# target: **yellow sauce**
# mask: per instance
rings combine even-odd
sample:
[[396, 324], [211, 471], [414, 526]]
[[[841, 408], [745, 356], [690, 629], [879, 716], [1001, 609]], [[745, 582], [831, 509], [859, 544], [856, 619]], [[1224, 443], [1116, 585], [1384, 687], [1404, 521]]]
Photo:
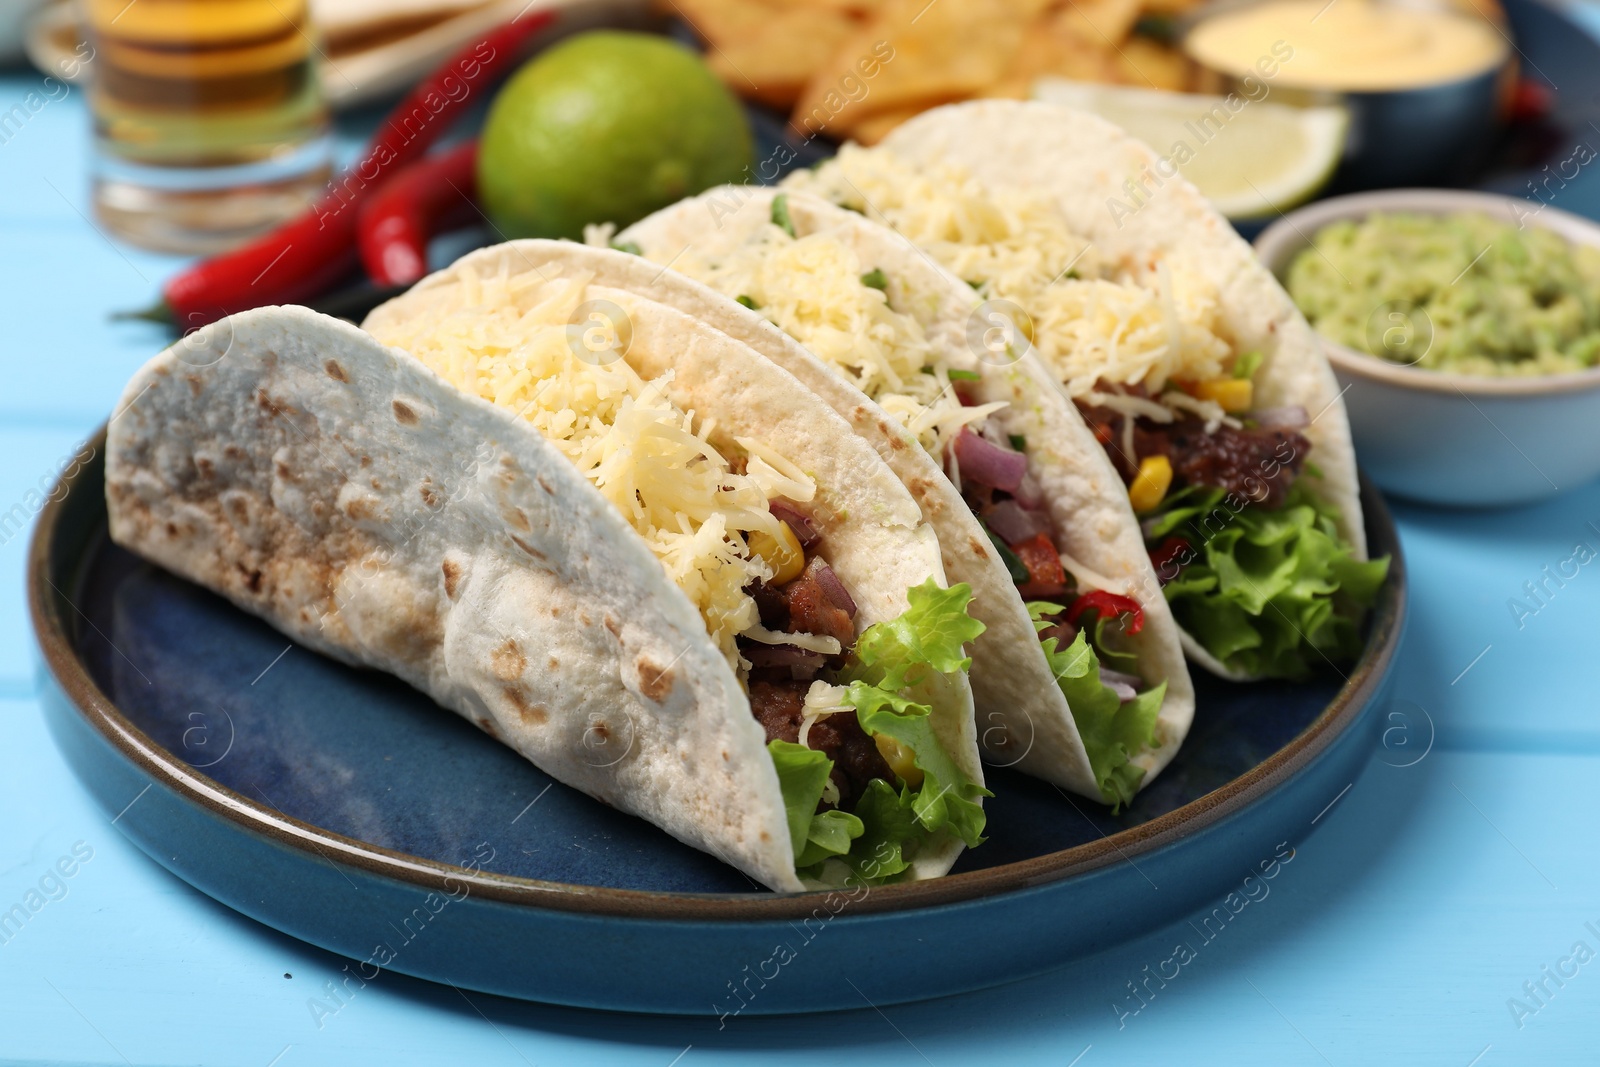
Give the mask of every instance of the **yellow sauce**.
[[1448, 82], [1479, 74], [1502, 63], [1509, 45], [1494, 26], [1484, 21], [1439, 10], [1419, 10], [1356, 0], [1271, 0], [1204, 20], [1188, 35], [1184, 46], [1193, 58], [1212, 69], [1238, 76], [1253, 75], [1269, 82], [1291, 87], [1357, 91], [1386, 91]]

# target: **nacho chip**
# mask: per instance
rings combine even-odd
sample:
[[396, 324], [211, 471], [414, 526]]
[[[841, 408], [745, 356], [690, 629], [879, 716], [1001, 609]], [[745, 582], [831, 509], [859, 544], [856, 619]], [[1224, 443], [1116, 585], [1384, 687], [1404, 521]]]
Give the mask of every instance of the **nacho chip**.
[[829, 105], [829, 94], [836, 94], [842, 78], [855, 76], [858, 61], [874, 54], [874, 48], [885, 45], [893, 51], [874, 78], [864, 99], [852, 102], [851, 126], [858, 126], [873, 114], [918, 110], [974, 96], [1005, 77], [1016, 58], [1033, 18], [1046, 9], [1050, 0], [887, 0], [880, 12], [846, 41], [830, 63], [820, 68], [799, 99], [791, 123], [798, 132], [810, 133], [839, 113]]
[[1161, 42], [1141, 36], [1134, 36], [1122, 44], [1114, 56], [1118, 74], [1117, 81], [1135, 86], [1181, 92], [1189, 90], [1193, 83], [1193, 64], [1182, 52]]
[[817, 69], [826, 64], [856, 27], [856, 23], [839, 11], [824, 9], [766, 8], [760, 27], [740, 38], [720, 41], [705, 55], [710, 67], [734, 92], [772, 106], [786, 108], [794, 104]]

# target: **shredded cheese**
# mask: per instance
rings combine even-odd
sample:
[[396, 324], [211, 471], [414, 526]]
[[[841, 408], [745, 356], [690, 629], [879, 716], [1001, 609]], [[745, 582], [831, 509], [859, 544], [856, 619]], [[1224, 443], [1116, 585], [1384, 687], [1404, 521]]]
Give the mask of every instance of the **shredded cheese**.
[[757, 623], [742, 631], [741, 635], [753, 641], [769, 645], [790, 645], [807, 650], [828, 655], [838, 655], [843, 649], [838, 639], [828, 635], [819, 635], [771, 631]]
[[731, 665], [740, 666], [734, 638], [759, 626], [758, 609], [743, 589], [757, 578], [771, 578], [769, 566], [751, 554], [745, 536], [757, 530], [776, 537], [779, 523], [767, 510], [772, 497], [806, 502], [815, 494], [812, 480], [767, 444], [744, 438], [737, 442], [748, 453], [742, 474], [710, 440], [712, 424], [674, 406], [667, 392], [672, 372], [647, 382], [623, 359], [596, 359], [572, 340], [573, 331], [603, 328], [600, 323], [574, 322], [592, 277], [576, 272], [548, 279], [534, 273], [485, 277], [463, 268], [456, 275], [461, 297], [455, 308], [420, 317], [377, 333], [379, 341], [405, 349], [455, 386], [510, 411], [532, 424], [620, 511], [699, 610], [710, 634]]
[[[798, 743], [808, 747], [809, 731], [816, 721], [830, 715], [847, 712], [854, 713], [854, 707], [845, 702], [849, 691], [844, 687], [817, 680], [812, 683], [803, 701], [802, 708], [802, 719], [798, 734]], [[836, 793], [830, 802], [837, 803]]]
[[881, 265], [863, 263], [852, 248], [832, 232], [820, 231], [796, 238], [769, 223], [739, 247], [712, 255], [692, 245], [686, 250], [647, 247], [645, 254], [665, 263], [670, 252], [672, 267], [733, 298], [745, 297], [764, 316], [877, 402], [936, 458], [963, 426], [981, 423], [1004, 403], [964, 407], [950, 381], [946, 355], [934, 348], [916, 317], [892, 308], [884, 291], [865, 284], [862, 276]]
[[991, 192], [955, 164], [911, 167], [886, 150], [846, 144], [835, 159], [791, 176], [785, 183], [864, 212], [896, 229], [960, 277], [981, 286], [985, 297], [1014, 301], [1032, 316], [1034, 348], [1074, 398], [1100, 404], [1109, 394], [1096, 383], [1144, 387], [1164, 405], [1178, 392], [1171, 383], [1214, 379], [1228, 375], [1234, 353], [1219, 324], [1219, 294], [1190, 259], [1174, 254], [1156, 263], [1113, 264], [1070, 228], [1057, 205], [1046, 195], [1013, 191]]

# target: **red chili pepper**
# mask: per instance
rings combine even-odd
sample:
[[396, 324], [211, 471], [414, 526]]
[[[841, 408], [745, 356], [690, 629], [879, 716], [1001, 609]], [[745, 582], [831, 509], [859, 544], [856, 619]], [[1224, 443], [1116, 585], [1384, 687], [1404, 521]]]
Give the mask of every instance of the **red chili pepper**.
[[398, 170], [423, 156], [462, 110], [475, 89], [491, 83], [519, 60], [521, 47], [555, 18], [550, 10], [512, 19], [454, 55], [407, 94], [374, 135], [364, 155], [312, 209], [241, 248], [201, 262], [169, 280], [163, 290], [163, 302], [140, 316], [171, 322], [184, 329], [202, 326], [228, 314], [263, 305], [301, 301], [317, 295], [352, 271], [357, 263], [356, 235], [359, 205]]
[[1033, 537], [1010, 547], [1029, 572], [1029, 581], [1018, 586], [1019, 593], [1026, 598], [1037, 599], [1058, 595], [1066, 590], [1066, 576], [1056, 547], [1048, 534], [1040, 533]]
[[359, 211], [358, 246], [363, 266], [376, 285], [408, 285], [421, 279], [427, 271], [427, 245], [433, 236], [468, 224], [480, 218], [476, 204], [477, 142], [472, 141], [405, 167], [369, 198]]
[[[1173, 536], [1165, 539], [1158, 548], [1148, 554], [1160, 582], [1164, 584], [1174, 579], [1181, 567], [1192, 560], [1193, 546], [1186, 540], [1180, 537]], [[1176, 564], [1177, 569], [1173, 569], [1170, 575], [1165, 573], [1169, 566]]]
[[1138, 634], [1144, 626], [1144, 614], [1141, 606], [1131, 598], [1105, 591], [1095, 590], [1079, 596], [1067, 610], [1066, 621], [1076, 626], [1080, 618], [1085, 612], [1093, 610], [1106, 618], [1125, 615], [1131, 616], [1125, 624], [1125, 632], [1130, 635]]
[[1552, 89], [1540, 82], [1522, 78], [1517, 81], [1513, 90], [1509, 110], [1509, 117], [1514, 122], [1532, 121], [1545, 117], [1553, 107], [1554, 97]]

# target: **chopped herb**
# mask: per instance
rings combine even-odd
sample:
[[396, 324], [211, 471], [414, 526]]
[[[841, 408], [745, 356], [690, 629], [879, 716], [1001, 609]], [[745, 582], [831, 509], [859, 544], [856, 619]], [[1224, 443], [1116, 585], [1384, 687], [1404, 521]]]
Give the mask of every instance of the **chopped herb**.
[[770, 217], [772, 223], [782, 229], [791, 237], [797, 237], [795, 228], [788, 209], [787, 194], [780, 194], [772, 200]]
[[861, 281], [864, 286], [882, 291], [887, 291], [888, 279], [882, 268], [875, 268], [861, 276]]
[[967, 280], [966, 282], [973, 290], [981, 290], [985, 283], [982, 281]]
[[754, 310], [759, 310], [761, 306], [750, 296], [742, 294], [736, 297], [736, 302], [749, 309]]
[[921, 373], [932, 376], [936, 373], [934, 367], [930, 366], [924, 366], [920, 369]]
[[1026, 439], [1024, 435], [1016, 434], [1010, 434], [1008, 438], [1013, 449], [1019, 452], [1026, 451]]
[[1068, 280], [1081, 280], [1081, 275], [1074, 269], [1069, 269], [1064, 273], [1064, 278]]
[[1240, 354], [1236, 359], [1233, 374], [1234, 379], [1251, 379], [1259, 368], [1263, 360], [1262, 354], [1258, 351], [1248, 351]]
[[947, 372], [948, 378], [952, 381], [980, 381], [982, 376], [977, 372], [968, 370], [954, 369], [949, 369]]
[[638, 256], [642, 256], [642, 248], [635, 242], [627, 241], [625, 242], [612, 242], [610, 247], [614, 250], [621, 252]]

